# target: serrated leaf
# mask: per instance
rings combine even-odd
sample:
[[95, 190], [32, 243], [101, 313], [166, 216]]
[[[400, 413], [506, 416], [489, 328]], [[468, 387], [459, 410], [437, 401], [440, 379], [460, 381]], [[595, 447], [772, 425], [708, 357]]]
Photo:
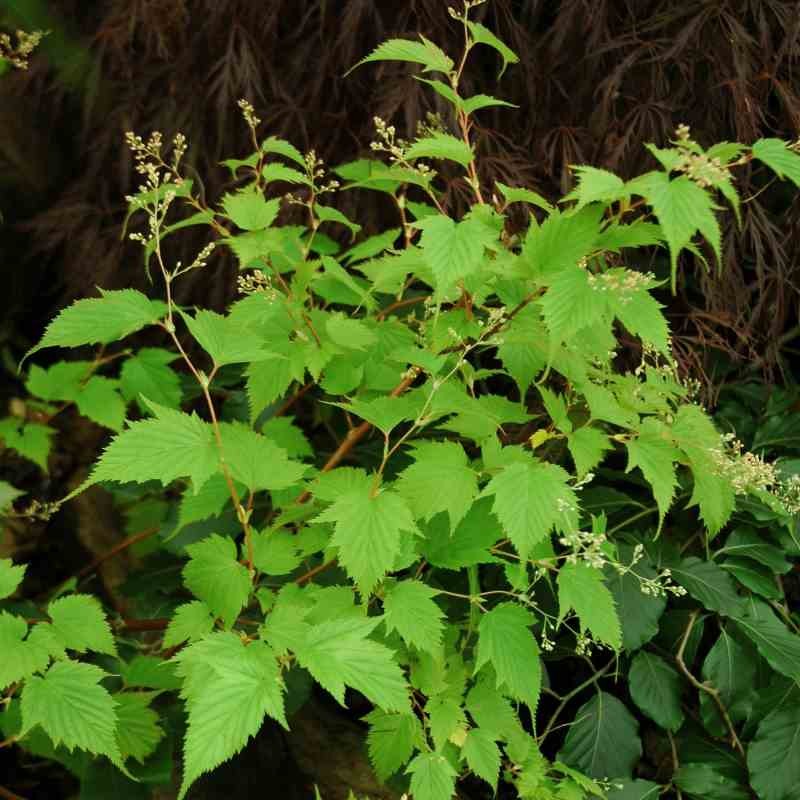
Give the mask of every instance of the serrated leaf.
[[502, 76], [509, 63], [518, 63], [519, 59], [516, 53], [501, 40], [490, 30], [480, 23], [470, 20], [466, 20], [466, 24], [468, 28], [474, 43], [487, 45], [496, 51], [502, 57], [503, 65], [498, 77]]
[[780, 178], [789, 178], [796, 186], [800, 187], [800, 154], [790, 149], [785, 141], [775, 138], [758, 139], [752, 146], [752, 153], [755, 158], [763, 162]]
[[163, 641], [163, 647], [174, 647], [186, 641], [193, 642], [201, 639], [212, 632], [214, 625], [214, 615], [204, 601], [196, 600], [181, 605], [176, 609], [167, 627]]
[[664, 240], [660, 226], [654, 223], [636, 221], [628, 225], [613, 224], [609, 226], [598, 235], [596, 242], [597, 249], [603, 251], [618, 252], [627, 247], [645, 247], [659, 244]]
[[655, 172], [642, 177], [635, 184], [629, 184], [629, 188], [642, 195], [652, 207], [660, 225], [670, 251], [673, 292], [675, 288], [678, 256], [681, 250], [690, 245], [695, 233], [699, 231], [711, 246], [719, 264], [721, 260], [721, 235], [711, 196], [685, 174], [670, 181], [668, 174], [663, 172]]
[[48, 607], [48, 614], [51, 619], [53, 630], [64, 647], [82, 653], [88, 650], [113, 655], [117, 653], [112, 633], [104, 612], [99, 602], [94, 596], [81, 594], [65, 595], [51, 602]]
[[251, 642], [247, 647], [237, 634], [220, 632], [212, 635], [184, 649], [175, 658], [178, 664], [178, 673], [185, 679], [182, 695], [186, 701], [188, 713], [188, 727], [184, 743], [184, 771], [179, 800], [185, 797], [190, 786], [200, 775], [211, 770], [240, 751], [259, 730], [266, 715], [278, 721], [284, 728], [288, 728], [284, 711], [283, 684], [278, 663], [272, 650], [262, 642]]
[[645, 478], [651, 486], [659, 509], [659, 529], [672, 503], [677, 482], [675, 464], [679, 457], [679, 453], [667, 436], [664, 428], [656, 419], [649, 418], [644, 421], [637, 437], [627, 442], [628, 458], [626, 473], [637, 467], [641, 470]]
[[612, 448], [611, 442], [608, 436], [599, 429], [586, 425], [567, 435], [567, 445], [576, 467], [578, 478], [582, 478], [596, 467], [603, 459], [606, 452]]
[[149, 705], [151, 697], [146, 694], [125, 692], [114, 695], [118, 725], [117, 730], [117, 741], [123, 761], [130, 757], [142, 764], [155, 750], [164, 735], [164, 731], [159, 725], [159, 715]]
[[241, 483], [252, 492], [264, 490], [276, 491], [285, 489], [299, 482], [307, 468], [304, 464], [289, 459], [285, 450], [277, 446], [273, 441], [240, 423], [221, 423], [220, 429], [226, 462], [233, 478]]
[[349, 404], [336, 404], [370, 423], [386, 434], [402, 422], [415, 419], [418, 412], [418, 406], [407, 396], [382, 396], [370, 401], [361, 400], [357, 398], [351, 400]]
[[271, 417], [261, 428], [262, 433], [286, 452], [292, 458], [301, 458], [312, 457], [314, 453], [310, 443], [301, 429], [294, 424], [294, 418], [290, 416]]
[[[661, 353], [669, 357], [671, 353], [670, 334], [667, 320], [662, 310], [663, 306], [655, 300], [646, 287], [641, 286], [633, 290], [623, 290], [619, 292], [610, 292], [608, 296], [610, 309], [629, 332], [637, 336], [644, 342], [651, 345]], [[641, 274], [626, 270], [614, 270], [623, 286], [627, 285], [626, 281], [634, 279]], [[606, 274], [611, 274], [610, 269]]]
[[105, 755], [118, 766], [122, 761], [116, 739], [117, 722], [114, 699], [99, 683], [107, 674], [95, 665], [70, 661], [57, 661], [42, 677], [34, 676], [27, 680], [21, 694], [22, 736], [39, 724], [56, 747], [62, 744], [70, 751], [76, 748], [98, 755]]
[[447, 521], [447, 517], [443, 514], [436, 516], [424, 527], [425, 541], [419, 545], [421, 553], [429, 563], [437, 567], [453, 570], [458, 570], [481, 563], [491, 563], [496, 559], [490, 552], [491, 547], [504, 537], [498, 520], [491, 512], [492, 501], [487, 497], [473, 503], [466, 515], [454, 531]]
[[736, 591], [736, 587], [731, 578], [722, 568], [712, 561], [705, 561], [695, 557], [690, 557], [681, 561], [679, 565], [671, 568], [672, 576], [675, 581], [686, 589], [690, 596], [706, 608], [724, 615], [735, 616], [742, 612], [744, 600]]
[[296, 653], [298, 662], [343, 706], [345, 686], [349, 686], [360, 692], [380, 709], [387, 712], [395, 711], [406, 712], [409, 708], [408, 688], [402, 671], [390, 649], [368, 638], [381, 619], [344, 619], [313, 625]]
[[679, 675], [666, 661], [654, 654], [642, 651], [634, 657], [630, 667], [629, 682], [631, 697], [644, 714], [648, 716], [661, 727], [674, 733], [682, 726], [684, 717], [681, 707], [681, 681]]
[[625, 184], [619, 177], [605, 170], [589, 166], [572, 166], [579, 182], [575, 189], [563, 198], [564, 201], [577, 200], [576, 211], [592, 202], [602, 202], [607, 205], [626, 196]]
[[305, 168], [305, 160], [301, 152], [293, 145], [289, 142], [280, 138], [274, 136], [270, 136], [261, 143], [261, 151], [267, 153], [275, 153], [295, 162], [298, 165]]
[[24, 577], [26, 569], [25, 565], [14, 565], [11, 559], [3, 558], [0, 561], [0, 600], [10, 596], [15, 592], [22, 581]]
[[527, 232], [522, 251], [522, 260], [527, 266], [531, 278], [541, 282], [548, 282], [564, 270], [575, 267], [581, 259], [589, 255], [598, 236], [601, 211], [598, 207], [587, 207], [577, 212], [567, 212], [553, 211], [540, 226], [532, 223]]
[[469, 467], [467, 457], [462, 446], [456, 442], [421, 442], [414, 445], [411, 454], [415, 461], [400, 474], [395, 485], [397, 492], [405, 499], [416, 518], [422, 518], [429, 521], [435, 514], [446, 511], [449, 517], [451, 529], [455, 530], [470, 508], [478, 492], [478, 475]]
[[121, 390], [124, 398], [129, 401], [136, 400], [142, 411], [147, 410], [140, 397], [144, 396], [161, 405], [177, 409], [180, 405], [182, 394], [180, 377], [168, 365], [176, 360], [177, 354], [161, 348], [142, 348], [124, 361], [120, 373]]
[[516, 104], [485, 94], [479, 94], [464, 99], [461, 105], [464, 112], [469, 115], [479, 110], [490, 107], [506, 107], [519, 108]]
[[420, 753], [410, 764], [406, 772], [412, 775], [410, 787], [414, 800], [452, 800], [455, 790], [456, 771], [445, 757], [437, 753]]
[[577, 500], [574, 492], [568, 484], [568, 475], [561, 467], [532, 459], [526, 463], [515, 463], [506, 467], [494, 477], [483, 491], [481, 496], [494, 495], [493, 511], [500, 521], [520, 556], [524, 559], [535, 545], [548, 537], [552, 530], [568, 526], [576, 514]]
[[601, 571], [584, 563], [563, 565], [558, 575], [559, 601], [559, 619], [563, 620], [570, 609], [574, 609], [578, 616], [582, 632], [588, 629], [596, 640], [604, 643], [617, 650], [622, 647], [622, 635], [619, 617], [610, 591], [604, 583]]
[[384, 781], [409, 761], [417, 744], [421, 738], [421, 729], [418, 718], [412, 714], [389, 714], [376, 709], [371, 712], [365, 718], [369, 725], [367, 744], [371, 763], [379, 779]]
[[158, 480], [165, 486], [180, 477], [190, 477], [195, 487], [200, 487], [218, 469], [218, 451], [211, 426], [194, 414], [190, 415], [152, 403], [148, 403], [156, 417], [130, 423], [127, 429], [114, 437], [99, 458], [89, 479], [92, 484], [103, 481], [144, 483], [151, 480]]
[[418, 580], [401, 580], [389, 587], [384, 598], [384, 622], [388, 632], [396, 630], [407, 644], [435, 654], [441, 646], [444, 613], [432, 599], [439, 593]]
[[48, 326], [41, 341], [26, 353], [25, 358], [46, 347], [56, 346], [65, 347], [76, 347], [87, 344], [114, 342], [158, 321], [165, 314], [166, 308], [164, 302], [151, 300], [142, 293], [132, 289], [118, 290], [100, 290], [102, 297], [78, 300], [62, 311]]
[[389, 490], [383, 490], [373, 497], [371, 489], [358, 487], [344, 493], [327, 509], [315, 518], [315, 522], [334, 522], [335, 526], [331, 544], [339, 549], [339, 561], [364, 595], [369, 595], [375, 586], [392, 567], [401, 550], [402, 534], [413, 535], [417, 530], [410, 511], [404, 500], [397, 494]]
[[747, 763], [750, 775], [750, 782], [761, 800], [787, 800], [795, 794], [800, 783], [800, 705], [791, 702], [787, 707], [775, 709], [760, 722], [755, 736], [748, 746], [747, 755]]
[[538, 645], [530, 628], [535, 622], [533, 615], [521, 606], [508, 602], [499, 605], [482, 616], [478, 628], [478, 646], [476, 660], [476, 671], [486, 664], [491, 664], [496, 675], [496, 688], [504, 686], [512, 697], [524, 703], [535, 713], [541, 686], [541, 670]]
[[510, 187], [496, 180], [495, 185], [498, 187], [507, 205], [517, 202], [524, 202], [542, 209], [549, 213], [553, 211], [553, 206], [543, 197], [539, 194], [529, 189], [522, 187]]
[[743, 586], [768, 600], [776, 600], [781, 601], [784, 597], [784, 592], [778, 585], [773, 574], [764, 566], [749, 559], [732, 557], [720, 562], [720, 566], [729, 573]]
[[407, 159], [430, 158], [450, 160], [458, 163], [466, 167], [473, 161], [474, 155], [470, 146], [462, 140], [445, 133], [436, 133], [417, 140], [405, 151]]
[[[125, 686], [129, 688], [133, 687], [169, 691], [180, 689], [181, 683], [174, 670], [174, 664], [153, 655], [136, 655], [127, 663], [121, 663], [121, 677]], [[152, 700], [152, 695], [148, 694], [147, 696]]]
[[224, 196], [222, 202], [224, 210], [230, 219], [241, 229], [249, 231], [261, 230], [271, 225], [280, 210], [280, 199], [274, 199], [267, 201], [260, 192], [249, 188], [235, 193], [229, 193]]
[[310, 182], [308, 178], [304, 173], [278, 162], [272, 162], [265, 165], [262, 169], [261, 176], [266, 184], [279, 181], [294, 184], [301, 184], [309, 186]]
[[497, 782], [501, 764], [501, 754], [494, 737], [489, 733], [479, 728], [475, 728], [469, 731], [462, 749], [462, 753], [470, 770], [489, 784], [494, 791], [497, 787]]
[[673, 776], [674, 784], [688, 796], [697, 800], [748, 800], [751, 796], [750, 792], [735, 778], [724, 774], [716, 765], [707, 763], [687, 763], [681, 765]]
[[377, 334], [360, 320], [347, 317], [341, 314], [336, 314], [327, 318], [325, 323], [326, 331], [334, 343], [349, 350], [365, 350], [375, 345], [377, 341]]
[[630, 778], [634, 768], [642, 753], [642, 747], [638, 732], [638, 724], [623, 703], [614, 696], [598, 690], [595, 695], [577, 710], [574, 723], [570, 727], [563, 747], [557, 756], [560, 760], [588, 775], [597, 778]]
[[590, 281], [590, 274], [583, 268], [574, 266], [565, 268], [551, 278], [547, 292], [539, 302], [546, 325], [556, 343], [568, 340], [580, 331], [601, 321], [607, 316], [608, 304], [605, 294], [597, 290]]
[[767, 541], [753, 528], [742, 526], [734, 529], [728, 537], [724, 545], [715, 555], [721, 554], [754, 560], [770, 569], [774, 574], [783, 575], [791, 568], [791, 564], [787, 559], [784, 550]]
[[6, 447], [15, 451], [36, 464], [44, 471], [48, 472], [48, 458], [51, 447], [51, 441], [56, 432], [55, 430], [39, 423], [25, 422], [13, 417], [0, 420], [0, 442]]
[[326, 206], [316, 203], [314, 207], [315, 214], [321, 223], [328, 222], [335, 222], [345, 226], [350, 230], [351, 238], [355, 237], [361, 229], [361, 225], [353, 222], [339, 210], [333, 207]]
[[90, 378], [82, 387], [76, 398], [76, 404], [80, 414], [103, 426], [118, 432], [122, 429], [126, 413], [126, 407], [118, 389], [119, 381], [96, 375]]
[[748, 599], [742, 612], [732, 618], [737, 627], [756, 647], [760, 654], [774, 670], [790, 678], [796, 682], [800, 681], [800, 637], [790, 632], [765, 602], [755, 597]]
[[0, 690], [43, 670], [47, 667], [52, 653], [45, 643], [37, 640], [32, 634], [28, 636], [28, 626], [24, 619], [5, 612], [0, 612], [0, 651], [3, 655], [0, 665]]
[[246, 362], [253, 362], [271, 358], [275, 355], [267, 351], [262, 338], [238, 323], [235, 318], [221, 315], [209, 310], [198, 310], [193, 318], [181, 311], [181, 315], [194, 338], [212, 358], [215, 366]]
[[297, 537], [286, 531], [252, 533], [253, 553], [253, 563], [257, 570], [271, 576], [287, 575], [299, 566], [303, 559], [303, 555], [298, 548]]
[[453, 66], [452, 60], [436, 45], [421, 36], [421, 42], [403, 39], [391, 39], [382, 43], [372, 51], [369, 55], [358, 62], [351, 70], [366, 63], [380, 61], [400, 61], [420, 64], [424, 66], [423, 72], [434, 71], [449, 73]]
[[495, 244], [497, 237], [487, 226], [476, 217], [467, 217], [458, 223], [449, 217], [439, 214], [416, 221], [414, 225], [422, 230], [420, 245], [425, 259], [433, 273], [437, 290], [442, 293], [458, 282], [478, 271], [485, 258], [484, 249]]
[[220, 617], [228, 628], [234, 624], [239, 613], [248, 600], [252, 588], [250, 576], [246, 567], [238, 562], [236, 545], [232, 540], [213, 533], [211, 536], [186, 548], [191, 560], [183, 568], [183, 578], [188, 589], [199, 599], [205, 602], [215, 616]]
[[463, 731], [466, 725], [465, 714], [460, 702], [445, 694], [429, 697], [425, 707], [425, 712], [427, 716], [427, 726], [437, 752], [441, 752], [446, 746], [452, 736], [456, 735], [458, 731]]
[[[223, 473], [217, 473], [210, 478], [196, 491], [191, 486], [184, 491], [179, 505], [177, 529], [178, 531], [190, 523], [211, 518], [217, 516], [221, 513], [228, 502], [232, 500], [227, 482]], [[244, 490], [240, 483], [237, 487], [237, 491]]]

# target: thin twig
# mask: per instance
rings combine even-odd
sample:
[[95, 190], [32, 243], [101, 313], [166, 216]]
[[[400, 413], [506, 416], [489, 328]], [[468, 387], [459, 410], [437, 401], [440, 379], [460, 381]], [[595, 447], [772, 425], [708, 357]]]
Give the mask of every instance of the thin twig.
[[11, 791], [0, 785], [0, 798], [3, 798], [5, 800], [25, 800], [27, 799]]

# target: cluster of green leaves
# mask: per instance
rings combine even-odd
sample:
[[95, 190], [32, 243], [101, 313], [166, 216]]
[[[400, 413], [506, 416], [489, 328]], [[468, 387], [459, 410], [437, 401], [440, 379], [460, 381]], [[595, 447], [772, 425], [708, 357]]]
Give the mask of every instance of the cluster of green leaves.
[[[29, 369], [26, 385], [45, 419], [67, 405], [114, 432], [84, 486], [100, 483], [145, 505], [161, 527], [157, 557], [181, 561], [182, 584], [139, 590], [144, 614], [170, 604], [170, 622], [155, 650], [122, 636], [115, 640], [98, 603], [84, 594], [54, 598], [34, 622], [11, 610], [0, 615], [4, 655], [0, 680], [7, 702], [0, 724], [8, 740], [65, 762], [88, 783], [86, 763], [75, 766], [73, 749], [106, 757], [131, 781], [158, 782], [162, 737], [183, 739], [182, 799], [197, 778], [238, 753], [269, 717], [285, 728], [312, 682], [344, 706], [351, 690], [370, 701], [367, 744], [374, 771], [420, 800], [451, 800], [459, 777], [474, 774], [490, 789], [513, 783], [520, 798], [653, 797], [670, 784], [691, 798], [745, 798], [750, 784], [763, 800], [793, 797], [798, 767], [800, 640], [779, 579], [791, 569], [795, 520], [763, 480], [730, 480], [739, 463], [673, 367], [668, 323], [653, 293], [665, 281], [629, 267], [638, 248], [667, 248], [673, 281], [681, 251], [720, 260], [719, 198], [739, 210], [733, 168], [755, 159], [800, 186], [800, 155], [777, 139], [703, 149], [683, 131], [670, 148], [651, 148], [662, 168], [628, 181], [590, 166], [576, 167], [576, 188], [554, 207], [530, 189], [497, 184], [486, 203], [470, 138], [474, 113], [504, 100], [458, 94], [463, 63], [473, 47], [492, 47], [505, 67], [517, 57], [487, 29], [468, 18], [469, 4], [460, 19], [468, 43], [460, 66], [430, 41], [389, 40], [361, 62], [396, 60], [422, 65], [422, 80], [451, 106], [452, 127], [427, 127], [408, 143], [382, 124], [374, 148], [389, 160], [366, 159], [336, 167], [333, 182], [315, 157], [271, 136], [250, 157], [225, 162], [238, 186], [210, 209], [155, 139], [133, 145], [145, 186], [131, 201], [131, 215], [145, 218], [144, 258], [166, 284], [166, 303], [127, 289], [76, 302], [53, 320], [36, 348], [109, 345], [146, 328], [160, 328], [166, 346]], [[163, 238], [190, 225], [208, 225], [244, 271], [244, 295], [223, 314], [175, 306], [172, 281], [206, 262], [169, 267], [160, 251]], [[325, 198], [337, 189], [379, 192], [397, 206], [398, 227], [367, 237]], [[45, 468], [52, 430], [38, 421], [0, 421], [4, 444]], [[450, 216], [432, 163], [462, 171], [476, 202], [461, 220]], [[669, 770], [646, 769], [657, 757], [645, 752], [635, 711], [671, 755]], [[0, 561], [0, 596], [10, 597], [23, 577], [23, 567]], [[528, 230], [512, 235], [505, 215], [516, 202], [530, 208]], [[176, 690], [187, 724], [158, 720]], [[287, 206], [303, 209], [305, 224], [279, 224]], [[623, 344], [642, 353], [634, 368], [620, 367]], [[557, 752], [555, 734], [567, 709], [573, 720]], [[311, 399], [314, 412], [294, 418], [284, 412]], [[627, 680], [629, 695], [614, 690], [614, 664]], [[289, 185], [295, 194], [269, 199], [274, 184]], [[598, 669], [597, 652], [612, 650], [612, 661]], [[14, 500], [14, 488], [4, 485], [3, 505]], [[254, 137], [258, 121], [243, 104]]]

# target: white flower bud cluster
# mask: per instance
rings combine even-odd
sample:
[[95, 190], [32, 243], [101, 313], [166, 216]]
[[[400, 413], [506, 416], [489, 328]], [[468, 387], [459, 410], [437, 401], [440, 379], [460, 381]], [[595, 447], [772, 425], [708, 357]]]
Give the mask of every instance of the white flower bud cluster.
[[5, 33], [0, 33], [0, 57], [19, 69], [27, 70], [29, 57], [47, 33], [38, 30], [31, 33], [20, 30], [16, 30], [16, 46], [12, 41], [10, 35]]
[[593, 290], [600, 292], [612, 294], [623, 304], [628, 304], [635, 294], [647, 288], [656, 279], [652, 272], [643, 273], [630, 270], [623, 271], [612, 271], [604, 273], [588, 275], [588, 283]]

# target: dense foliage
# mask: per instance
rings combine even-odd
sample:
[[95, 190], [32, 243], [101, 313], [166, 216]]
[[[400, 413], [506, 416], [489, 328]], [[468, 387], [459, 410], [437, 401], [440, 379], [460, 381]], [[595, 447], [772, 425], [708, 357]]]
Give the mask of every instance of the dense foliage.
[[[800, 773], [800, 638], [781, 578], [792, 570], [800, 495], [795, 461], [766, 462], [762, 455], [792, 456], [798, 434], [782, 415], [796, 398], [746, 386], [725, 396], [718, 430], [675, 364], [668, 323], [652, 292], [664, 281], [631, 265], [663, 248], [674, 289], [680, 252], [688, 250], [716, 271], [723, 262], [719, 210], [741, 215], [736, 171], [756, 167], [800, 186], [798, 147], [773, 138], [703, 148], [682, 125], [671, 142], [648, 146], [657, 168], [627, 181], [592, 165], [574, 167], [577, 185], [555, 206], [526, 186], [482, 183], [473, 146], [474, 116], [508, 102], [486, 94], [464, 95], [463, 74], [473, 49], [494, 50], [501, 73], [519, 60], [511, 49], [470, 15], [475, 0], [452, 15], [466, 42], [456, 60], [426, 38], [386, 40], [358, 64], [397, 60], [422, 66], [417, 79], [448, 105], [407, 140], [377, 117], [374, 156], [329, 169], [319, 157], [273, 135], [263, 139], [253, 105], [239, 102], [254, 152], [224, 162], [237, 186], [212, 205], [196, 175], [184, 170], [185, 137], [126, 136], [143, 185], [129, 200], [129, 237], [140, 244], [159, 299], [133, 289], [106, 290], [63, 309], [26, 358], [48, 348], [100, 347], [90, 358], [26, 366], [29, 399], [20, 413], [0, 420], [4, 445], [47, 471], [56, 415], [70, 408], [114, 433], [88, 476], [62, 503], [101, 483], [129, 517], [153, 527], [152, 545], [130, 595], [139, 618], [119, 617], [71, 581], [33, 604], [12, 600], [25, 575], [25, 565], [0, 560], [2, 744], [60, 761], [86, 784], [158, 786], [172, 781], [162, 743], [182, 739], [181, 799], [199, 777], [236, 755], [269, 718], [285, 728], [310, 691], [323, 690], [344, 706], [365, 698], [368, 752], [376, 774], [416, 800], [451, 800], [459, 784], [475, 798], [502, 791], [521, 798], [652, 797], [665, 787], [690, 798], [792, 798]], [[205, 275], [222, 248], [240, 263], [239, 299], [223, 314], [176, 304], [174, 283], [187, 274]], [[368, 238], [334, 203], [340, 192], [376, 192], [394, 204], [397, 225]], [[207, 231], [211, 241], [189, 263], [171, 262], [162, 244], [191, 226]], [[470, 208], [457, 218], [438, 182], [438, 165], [460, 169]], [[11, 516], [48, 517], [56, 507], [22, 503], [15, 487], [2, 482], [0, 504]], [[303, 213], [304, 224], [275, 224], [286, 205]], [[179, 563], [182, 581], [164, 582], [164, 565]], [[523, 231], [508, 221], [514, 207], [525, 209]], [[131, 349], [117, 343], [134, 333], [144, 345]], [[346, 231], [351, 244], [340, 248], [333, 231]]]

